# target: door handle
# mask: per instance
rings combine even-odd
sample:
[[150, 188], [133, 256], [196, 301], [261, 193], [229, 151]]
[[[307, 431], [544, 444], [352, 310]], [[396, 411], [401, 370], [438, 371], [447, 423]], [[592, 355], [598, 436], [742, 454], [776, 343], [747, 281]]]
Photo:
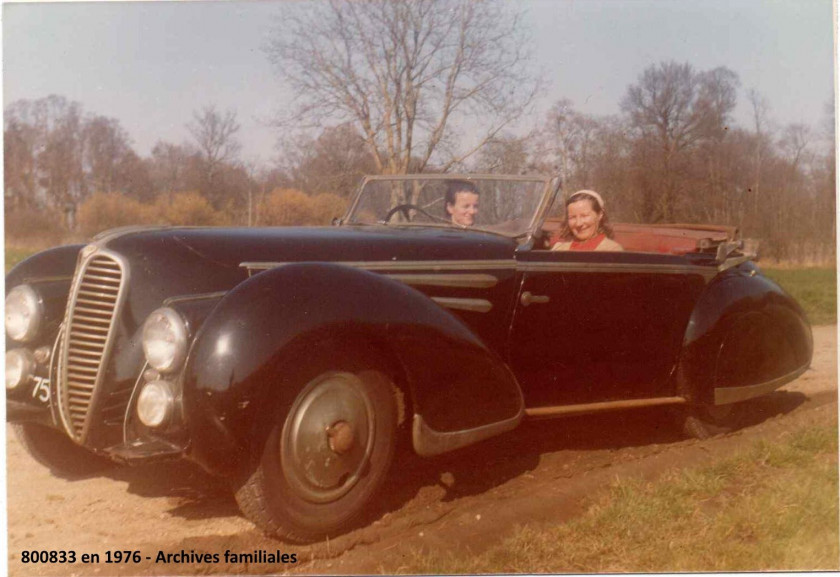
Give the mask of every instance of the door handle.
[[523, 306], [528, 306], [533, 303], [534, 304], [544, 304], [550, 302], [550, 297], [546, 295], [533, 295], [530, 291], [526, 291], [521, 294], [520, 301]]

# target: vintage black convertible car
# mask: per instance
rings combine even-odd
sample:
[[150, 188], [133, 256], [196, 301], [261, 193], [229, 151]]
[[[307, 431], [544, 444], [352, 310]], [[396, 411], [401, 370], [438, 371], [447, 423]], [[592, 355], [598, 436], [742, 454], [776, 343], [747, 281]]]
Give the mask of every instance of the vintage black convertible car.
[[[187, 458], [230, 480], [243, 512], [264, 530], [290, 540], [313, 540], [343, 531], [368, 504], [385, 479], [400, 434], [418, 455], [438, 455], [513, 429], [524, 419], [657, 405], [679, 411], [690, 434], [704, 436], [725, 425], [734, 405], [775, 389], [806, 371], [812, 355], [811, 331], [800, 306], [758, 270], [731, 229], [710, 226], [616, 227], [624, 252], [551, 252], [547, 240], [556, 225], [558, 183], [550, 178], [518, 176], [420, 175], [365, 178], [345, 218], [326, 228], [128, 228], [104, 232], [87, 245], [63, 246], [34, 255], [7, 274], [5, 311], [7, 416], [32, 456], [58, 472], [88, 469], [107, 459], [130, 463], [165, 458]], [[481, 200], [470, 224], [453, 223], [445, 196], [452, 182], [468, 182]]]

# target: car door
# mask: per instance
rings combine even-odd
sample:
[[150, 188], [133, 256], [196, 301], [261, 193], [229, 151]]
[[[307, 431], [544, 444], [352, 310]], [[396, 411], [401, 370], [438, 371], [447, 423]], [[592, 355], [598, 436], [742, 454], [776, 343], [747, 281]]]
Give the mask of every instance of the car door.
[[517, 253], [517, 267], [521, 284], [510, 332], [510, 363], [522, 387], [527, 407], [546, 406], [658, 397], [673, 395], [670, 378], [691, 311], [713, 269], [694, 265], [682, 257], [660, 254], [621, 252], [554, 252], [543, 250], [527, 250]]

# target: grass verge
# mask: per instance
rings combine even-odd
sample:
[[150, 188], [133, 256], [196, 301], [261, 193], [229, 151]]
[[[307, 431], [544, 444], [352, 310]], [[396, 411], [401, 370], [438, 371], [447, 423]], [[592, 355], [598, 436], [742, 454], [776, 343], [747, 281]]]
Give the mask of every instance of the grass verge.
[[769, 268], [761, 267], [763, 273], [781, 286], [800, 303], [808, 315], [810, 321], [814, 324], [837, 324], [837, 288], [836, 284], [837, 272], [835, 267], [805, 268]]
[[411, 573], [561, 573], [807, 570], [837, 570], [840, 565], [838, 528], [837, 425], [811, 426], [788, 433], [776, 442], [758, 442], [743, 453], [710, 466], [672, 473], [654, 482], [625, 480], [615, 481], [606, 494], [592, 503], [584, 515], [566, 524], [544, 528], [519, 527], [508, 540], [476, 557], [417, 553], [399, 570]]

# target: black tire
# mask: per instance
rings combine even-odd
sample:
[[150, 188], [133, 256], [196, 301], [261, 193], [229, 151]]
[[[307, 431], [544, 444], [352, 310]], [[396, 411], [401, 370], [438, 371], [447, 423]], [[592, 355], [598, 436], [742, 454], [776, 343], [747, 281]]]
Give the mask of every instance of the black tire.
[[682, 430], [686, 436], [698, 439], [707, 439], [736, 430], [740, 423], [741, 407], [735, 403], [730, 405], [714, 406], [692, 405], [682, 411], [680, 415], [682, 422]]
[[366, 508], [383, 482], [390, 467], [396, 442], [397, 412], [393, 385], [382, 373], [374, 370], [328, 370], [320, 373], [306, 383], [292, 403], [282, 408], [263, 448], [254, 471], [236, 490], [236, 498], [243, 513], [266, 533], [292, 542], [310, 542], [347, 530]]
[[29, 454], [38, 462], [51, 470], [56, 475], [67, 478], [78, 478], [93, 475], [114, 466], [114, 462], [104, 457], [95, 454], [75, 443], [63, 433], [49, 427], [34, 423], [14, 423], [12, 426], [19, 441]]

